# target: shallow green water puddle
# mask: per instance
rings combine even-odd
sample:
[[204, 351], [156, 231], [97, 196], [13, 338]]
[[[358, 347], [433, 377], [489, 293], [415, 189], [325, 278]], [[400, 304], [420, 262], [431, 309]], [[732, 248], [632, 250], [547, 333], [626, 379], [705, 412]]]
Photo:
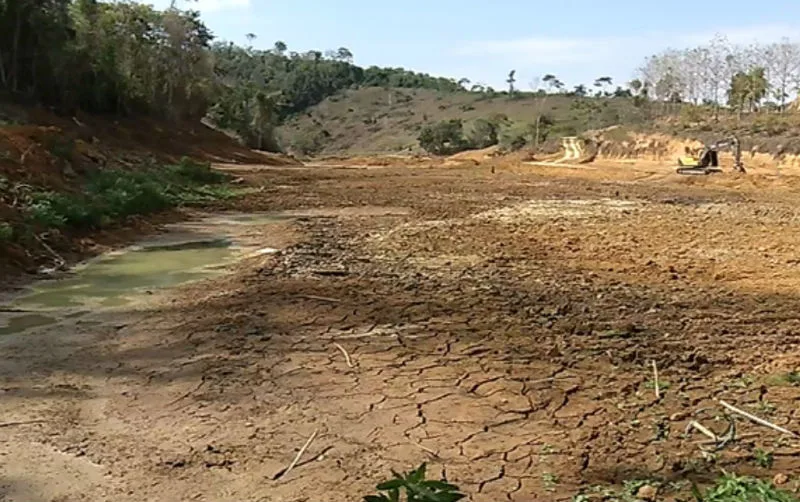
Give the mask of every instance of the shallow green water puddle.
[[[0, 311], [0, 335], [19, 333], [30, 329], [54, 324], [64, 319], [74, 318], [96, 310], [130, 305], [149, 293], [222, 274], [227, 266], [243, 256], [243, 250], [228, 235], [231, 226], [268, 224], [283, 219], [254, 213], [211, 218], [178, 226], [177, 230], [120, 251], [106, 254], [77, 266], [67, 275], [33, 283], [28, 290], [5, 303]], [[259, 251], [275, 251], [267, 248]]]

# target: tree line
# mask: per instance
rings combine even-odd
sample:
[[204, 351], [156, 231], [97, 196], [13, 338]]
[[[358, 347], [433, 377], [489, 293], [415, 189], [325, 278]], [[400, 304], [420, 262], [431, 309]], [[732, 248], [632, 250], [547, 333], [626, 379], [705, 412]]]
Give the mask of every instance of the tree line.
[[800, 88], [800, 44], [785, 39], [775, 43], [744, 46], [732, 44], [724, 36], [717, 36], [706, 44], [683, 50], [670, 49], [649, 57], [638, 71], [640, 77], [634, 81], [641, 91], [652, 99], [668, 102], [684, 102], [717, 106], [726, 104], [737, 111], [755, 111], [764, 105], [784, 111], [789, 101]]
[[103, 2], [96, 0], [0, 0], [0, 92], [13, 101], [45, 104], [62, 113], [73, 113], [77, 110], [124, 115], [143, 114], [172, 120], [201, 118], [207, 115], [216, 125], [234, 130], [251, 146], [271, 149], [276, 147], [270, 130], [284, 118], [308, 107], [343, 89], [360, 86], [421, 87], [453, 92], [463, 89], [456, 81], [413, 72], [400, 68], [362, 68], [353, 64], [350, 50], [291, 52], [282, 41], [269, 50], [258, 50], [229, 43], [217, 42], [196, 11], [171, 8], [160, 10], [135, 2]]

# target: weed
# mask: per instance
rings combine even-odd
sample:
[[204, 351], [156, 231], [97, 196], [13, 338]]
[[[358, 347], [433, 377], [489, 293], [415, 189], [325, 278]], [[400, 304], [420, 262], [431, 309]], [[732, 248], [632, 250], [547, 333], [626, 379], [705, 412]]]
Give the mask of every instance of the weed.
[[772, 452], [758, 448], [753, 451], [753, 460], [756, 465], [763, 468], [767, 469], [771, 468], [774, 462], [774, 456]]
[[551, 473], [547, 472], [542, 474], [542, 479], [545, 489], [550, 492], [554, 491], [556, 486], [560, 483], [560, 479], [558, 475]]
[[544, 455], [551, 454], [555, 452], [555, 448], [553, 445], [549, 444], [543, 444], [541, 448], [541, 452], [540, 453]]
[[777, 407], [772, 403], [766, 400], [760, 400], [758, 404], [757, 408], [759, 412], [768, 415], [772, 415], [776, 411]]
[[377, 485], [377, 491], [386, 493], [364, 496], [364, 502], [400, 502], [401, 491], [405, 491], [406, 502], [455, 502], [465, 497], [459, 490], [457, 486], [441, 481], [425, 480], [426, 464], [423, 463], [420, 467], [407, 473], [403, 474], [392, 472], [394, 478], [390, 480]]
[[231, 189], [220, 183], [228, 177], [212, 170], [209, 164], [198, 164], [184, 158], [180, 164], [157, 169], [143, 169], [138, 171], [110, 170], [99, 171], [90, 176], [81, 193], [62, 194], [50, 192], [33, 192], [24, 207], [30, 222], [45, 227], [60, 227], [93, 228], [106, 226], [113, 221], [137, 214], [148, 214], [181, 205], [196, 204], [233, 196]]
[[755, 382], [754, 378], [748, 375], [743, 375], [733, 381], [733, 385], [737, 387], [743, 388], [747, 388], [751, 386]]
[[215, 184], [224, 182], [227, 178], [226, 174], [213, 170], [209, 163], [198, 163], [184, 156], [177, 165], [170, 167], [175, 174], [189, 181], [201, 184]]
[[[659, 390], [663, 392], [663, 391], [667, 390], [671, 387], [671, 383], [665, 381], [659, 380], [658, 382], [659, 386]], [[646, 389], [655, 390], [655, 381], [651, 379], [646, 381], [644, 385]]]
[[0, 222], [0, 243], [6, 242], [10, 242], [14, 236], [14, 232], [13, 228], [10, 223], [4, 222]]
[[771, 483], [748, 477], [741, 477], [726, 473], [718, 479], [715, 486], [702, 493], [696, 485], [692, 485], [692, 492], [697, 502], [799, 502], [797, 498], [788, 492], [779, 490]]
[[783, 385], [800, 386], [800, 371], [792, 371], [790, 372], [774, 376], [769, 379], [769, 383], [776, 385]]
[[655, 441], [662, 441], [668, 439], [670, 434], [670, 430], [669, 421], [663, 418], [653, 424], [654, 438]]

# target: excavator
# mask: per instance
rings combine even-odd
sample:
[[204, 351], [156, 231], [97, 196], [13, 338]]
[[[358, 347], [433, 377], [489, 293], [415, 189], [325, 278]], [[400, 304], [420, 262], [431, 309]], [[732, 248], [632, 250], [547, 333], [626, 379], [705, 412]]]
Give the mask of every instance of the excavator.
[[719, 166], [719, 151], [725, 149], [731, 150], [734, 155], [734, 168], [737, 172], [744, 173], [746, 172], [741, 159], [741, 146], [738, 138], [733, 136], [728, 139], [705, 145], [697, 156], [689, 155], [679, 158], [677, 172], [678, 174], [693, 175], [705, 175], [722, 172]]

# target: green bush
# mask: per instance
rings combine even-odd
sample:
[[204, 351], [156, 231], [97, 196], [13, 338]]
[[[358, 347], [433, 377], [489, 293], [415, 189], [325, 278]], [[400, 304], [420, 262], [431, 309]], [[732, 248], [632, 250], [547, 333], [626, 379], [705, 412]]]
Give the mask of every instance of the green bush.
[[498, 143], [498, 126], [494, 123], [485, 119], [477, 119], [474, 123], [470, 132], [467, 136], [467, 141], [472, 148], [480, 149], [495, 145]]
[[798, 502], [798, 498], [788, 492], [779, 490], [771, 483], [748, 477], [741, 477], [727, 473], [718, 479], [715, 486], [702, 493], [696, 486], [692, 487], [693, 494], [697, 502]]
[[221, 183], [227, 179], [227, 175], [218, 171], [213, 170], [209, 163], [200, 163], [186, 157], [183, 157], [179, 163], [171, 168], [179, 176], [193, 182], [205, 184], [212, 184]]
[[196, 163], [184, 158], [178, 165], [145, 169], [139, 171], [105, 170], [96, 172], [90, 177], [80, 193], [37, 192], [32, 194], [30, 203], [25, 207], [29, 221], [39, 226], [51, 228], [55, 227], [94, 228], [105, 226], [114, 221], [133, 215], [153, 213], [184, 204], [199, 203], [228, 196], [229, 191], [215, 187], [227, 178], [225, 174], [213, 171], [209, 165]]
[[469, 148], [469, 142], [464, 138], [463, 131], [463, 124], [461, 120], [457, 119], [440, 121], [435, 124], [424, 127], [420, 133], [418, 140], [421, 147], [425, 150], [436, 155], [449, 155], [463, 151]]
[[12, 226], [7, 222], [0, 222], [0, 243], [9, 242], [13, 239], [14, 235], [14, 231]]

